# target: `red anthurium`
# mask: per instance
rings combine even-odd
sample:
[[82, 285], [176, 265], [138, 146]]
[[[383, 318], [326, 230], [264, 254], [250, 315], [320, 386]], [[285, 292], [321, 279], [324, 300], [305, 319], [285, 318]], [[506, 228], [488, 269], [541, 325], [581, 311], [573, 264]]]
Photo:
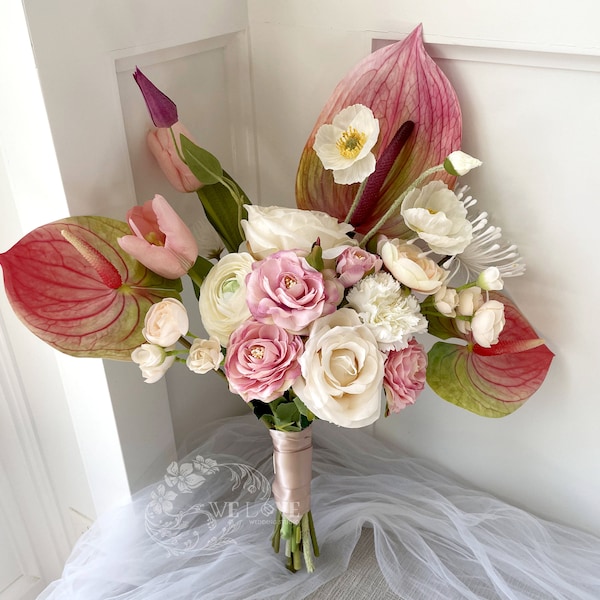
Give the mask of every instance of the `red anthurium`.
[[[422, 40], [422, 29], [420, 25], [404, 40], [376, 51], [362, 61], [339, 83], [330, 99], [323, 109], [307, 142], [300, 160], [296, 184], [297, 207], [324, 211], [341, 220], [345, 219], [359, 185], [335, 185], [331, 171], [325, 171], [313, 147], [316, 133], [322, 124], [332, 122], [335, 115], [348, 105], [361, 104], [370, 108], [379, 120], [380, 130], [379, 141], [373, 150], [377, 158], [386, 149], [403, 123], [411, 120], [415, 125], [414, 131], [403, 148], [382, 188], [378, 203], [370, 218], [356, 228], [361, 232], [366, 232], [379, 220], [397, 197], [426, 169], [443, 162], [449, 153], [460, 148], [462, 125], [460, 107], [455, 93], [450, 83], [425, 50]], [[390, 219], [380, 231], [392, 238], [407, 230], [399, 214]], [[446, 173], [436, 175], [451, 186], [455, 179]]]
[[[498, 343], [488, 348], [483, 348], [475, 344], [461, 345], [439, 342], [434, 345], [428, 355], [427, 382], [438, 395], [447, 401], [480, 415], [490, 417], [502, 417], [514, 412], [537, 390], [544, 380], [554, 356], [513, 303], [500, 293], [490, 293], [490, 298], [501, 301], [505, 306], [505, 316], [506, 322]], [[445, 329], [437, 324], [429, 330], [444, 338], [450, 335], [451, 327]], [[468, 338], [455, 330], [453, 337]]]
[[131, 352], [145, 341], [141, 333], [145, 315], [150, 306], [166, 297], [178, 297], [182, 286], [179, 280], [167, 280], [150, 271], [122, 250], [116, 239], [131, 232], [126, 223], [101, 217], [72, 217], [42, 226], [30, 232], [0, 257], [7, 295], [16, 314], [30, 330], [44, 341], [62, 352], [75, 356], [95, 357], [129, 360]]

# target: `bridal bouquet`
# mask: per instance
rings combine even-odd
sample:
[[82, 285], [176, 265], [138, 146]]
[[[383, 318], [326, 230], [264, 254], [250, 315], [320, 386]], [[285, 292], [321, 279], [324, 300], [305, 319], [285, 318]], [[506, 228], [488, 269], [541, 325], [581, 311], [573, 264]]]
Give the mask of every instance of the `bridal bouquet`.
[[[516, 307], [501, 291], [504, 278], [522, 274], [525, 268], [515, 246], [509, 244], [456, 179], [482, 163], [460, 150], [461, 112], [451, 85], [423, 48], [420, 27], [403, 41], [386, 47], [365, 58], [339, 84], [317, 121], [301, 155], [296, 184], [296, 208], [253, 204], [215, 156], [197, 145], [178, 119], [176, 105], [138, 70], [134, 74], [155, 126], [148, 136], [149, 148], [176, 189], [197, 194], [216, 236], [204, 236], [200, 245], [215, 240], [202, 257], [192, 231], [163, 197], [157, 196], [127, 213], [127, 223], [99, 217], [72, 217], [35, 229], [0, 257], [6, 290], [15, 311], [30, 329], [53, 347], [73, 355], [134, 360], [148, 384], [159, 380], [176, 361], [198, 374], [217, 371], [268, 428], [273, 438], [277, 516], [272, 544], [277, 551], [283, 541], [290, 570], [313, 569], [318, 548], [310, 506], [311, 452], [310, 424], [318, 418], [342, 427], [363, 427], [413, 404], [426, 383], [444, 400], [484, 416], [499, 417], [513, 412], [541, 386], [553, 356]], [[205, 333], [193, 336], [180, 294], [186, 273], [193, 283]], [[441, 339], [427, 351], [421, 339], [426, 332]]]

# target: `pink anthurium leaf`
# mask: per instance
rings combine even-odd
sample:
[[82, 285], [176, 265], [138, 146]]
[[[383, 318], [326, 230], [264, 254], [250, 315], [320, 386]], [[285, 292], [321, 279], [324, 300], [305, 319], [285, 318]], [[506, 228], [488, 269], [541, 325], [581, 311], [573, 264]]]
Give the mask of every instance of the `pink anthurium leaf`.
[[[462, 129], [461, 111], [455, 92], [448, 80], [425, 50], [422, 39], [422, 27], [418, 26], [404, 41], [384, 47], [365, 58], [340, 82], [319, 116], [301, 157], [296, 180], [296, 201], [299, 208], [323, 211], [344, 221], [358, 189], [358, 185], [335, 185], [331, 171], [326, 171], [313, 148], [316, 132], [322, 124], [331, 123], [335, 115], [348, 105], [361, 104], [370, 107], [380, 124], [380, 137], [373, 151], [377, 158], [381, 155], [403, 123], [411, 120], [415, 125], [414, 131], [401, 151], [382, 188], [378, 203], [370, 218], [356, 228], [361, 232], [366, 232], [379, 220], [397, 197], [426, 169], [443, 162], [448, 153], [460, 149]], [[406, 228], [399, 214], [390, 219], [380, 231], [391, 237], [400, 235]], [[445, 172], [435, 175], [452, 187], [456, 179]]]
[[122, 250], [116, 239], [131, 233], [129, 226], [123, 222], [101, 217], [71, 217], [39, 227], [28, 234], [0, 257], [6, 292], [13, 309], [22, 322], [36, 335], [53, 347], [67, 354], [78, 356], [129, 360], [131, 351], [146, 341], [141, 334], [145, 315], [150, 306], [166, 297], [178, 297], [182, 281], [165, 279], [150, 271]]
[[[491, 293], [490, 297], [504, 303], [506, 323], [497, 344], [489, 348], [483, 348], [459, 333], [455, 337], [462, 337], [468, 341], [467, 345], [460, 345], [437, 341], [428, 354], [427, 382], [436, 394], [447, 401], [482, 416], [493, 417], [502, 417], [514, 412], [538, 389], [544, 380], [554, 356], [514, 304], [500, 293]], [[438, 330], [444, 338], [451, 328], [442, 328]]]

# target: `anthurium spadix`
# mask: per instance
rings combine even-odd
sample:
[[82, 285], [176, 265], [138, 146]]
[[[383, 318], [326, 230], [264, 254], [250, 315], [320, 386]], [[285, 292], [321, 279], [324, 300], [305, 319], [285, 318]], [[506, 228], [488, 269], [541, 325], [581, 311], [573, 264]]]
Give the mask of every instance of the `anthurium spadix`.
[[28, 234], [0, 257], [6, 292], [15, 313], [30, 330], [48, 344], [65, 353], [75, 356], [130, 360], [131, 352], [145, 341], [142, 335], [145, 314], [151, 305], [166, 297], [179, 297], [182, 281], [165, 279], [150, 271], [120, 248], [117, 239], [132, 232], [128, 225], [120, 221], [99, 217], [71, 217], [39, 227]]
[[429, 332], [443, 339], [452, 337], [464, 339], [468, 344], [456, 344], [445, 342], [437, 342], [428, 353], [427, 382], [435, 393], [447, 401], [480, 415], [488, 417], [502, 417], [514, 412], [537, 390], [544, 380], [554, 356], [514, 304], [505, 296], [497, 292], [490, 292], [489, 297], [503, 303], [506, 322], [497, 344], [484, 348], [471, 342], [468, 335], [462, 334], [453, 326], [454, 320], [449, 318], [429, 319]]
[[[365, 58], [340, 82], [319, 116], [301, 157], [296, 182], [296, 200], [299, 208], [321, 210], [343, 221], [348, 213], [358, 189], [358, 185], [336, 185], [331, 171], [325, 170], [313, 147], [316, 134], [321, 125], [333, 122], [335, 116], [346, 107], [359, 104], [369, 107], [379, 122], [380, 132], [373, 152], [378, 159], [391, 142], [399, 128], [406, 122], [414, 122], [414, 130], [404, 145], [383, 185], [377, 202], [368, 219], [356, 227], [358, 231], [364, 233], [371, 229], [406, 188], [426, 169], [442, 163], [448, 154], [460, 147], [462, 124], [460, 107], [454, 90], [448, 80], [424, 49], [420, 25], [403, 41], [384, 47]], [[388, 220], [380, 231], [391, 237], [396, 237], [406, 230], [402, 217], [398, 214]], [[433, 177], [444, 180], [451, 188], [456, 178], [447, 173], [441, 172]]]

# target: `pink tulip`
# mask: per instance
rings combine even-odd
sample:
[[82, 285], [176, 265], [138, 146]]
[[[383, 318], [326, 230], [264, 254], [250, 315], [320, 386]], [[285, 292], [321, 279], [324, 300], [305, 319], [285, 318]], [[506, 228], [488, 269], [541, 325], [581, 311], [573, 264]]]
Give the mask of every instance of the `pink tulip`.
[[159, 128], [148, 133], [147, 139], [147, 143], [150, 150], [169, 182], [177, 191], [186, 193], [193, 192], [200, 188], [202, 184], [193, 174], [189, 168], [181, 158], [175, 145], [173, 137], [174, 135], [181, 152], [180, 139], [181, 133], [191, 140], [191, 135], [183, 125], [178, 121], [172, 125], [171, 129], [167, 128]]
[[127, 220], [134, 234], [118, 238], [120, 247], [149, 269], [162, 276], [169, 279], [177, 279], [189, 271], [197, 259], [198, 249], [196, 241], [192, 233], [179, 216], [162, 196], [156, 195], [153, 200], [148, 201], [142, 206], [136, 206], [127, 213]]

